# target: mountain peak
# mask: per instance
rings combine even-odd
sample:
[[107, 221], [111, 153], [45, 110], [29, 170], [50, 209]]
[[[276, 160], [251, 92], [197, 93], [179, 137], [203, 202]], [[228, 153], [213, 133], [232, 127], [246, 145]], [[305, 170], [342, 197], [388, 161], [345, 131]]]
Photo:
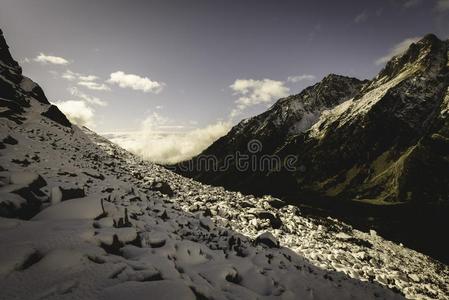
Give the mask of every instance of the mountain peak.
[[448, 43], [439, 39], [435, 34], [427, 34], [417, 42], [410, 45], [406, 51], [390, 59], [382, 70], [375, 79], [381, 79], [382, 82], [393, 78], [402, 72], [407, 70], [411, 70], [415, 71], [419, 70], [423, 71], [428, 70], [438, 70], [446, 66]]
[[332, 73], [330, 73], [323, 78], [322, 82], [326, 82], [338, 80], [342, 80], [353, 79], [353, 78], [346, 76], [338, 74]]
[[441, 41], [435, 34], [431, 33], [427, 34], [417, 43], [434, 43], [441, 42]]
[[21, 68], [17, 62], [13, 58], [9, 50], [9, 46], [7, 44], [3, 34], [3, 32], [0, 28], [0, 62], [4, 63], [7, 66], [13, 68], [17, 71], [21, 72]]

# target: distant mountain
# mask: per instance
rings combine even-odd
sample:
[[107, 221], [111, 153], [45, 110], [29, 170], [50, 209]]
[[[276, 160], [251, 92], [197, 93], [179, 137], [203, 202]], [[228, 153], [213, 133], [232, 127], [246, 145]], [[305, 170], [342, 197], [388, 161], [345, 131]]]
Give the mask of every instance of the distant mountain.
[[71, 124], [57, 108], [51, 105], [38, 85], [22, 75], [20, 66], [12, 59], [3, 36], [0, 31], [0, 299], [279, 299], [380, 299], [427, 298], [444, 299], [448, 293], [449, 268], [420, 253], [383, 239], [375, 231], [361, 232], [338, 220], [309, 217], [297, 208], [270, 196], [258, 198], [202, 184], [169, 171], [158, 165], [142, 160], [88, 129]]
[[[255, 155], [259, 157], [268, 154], [274, 154], [290, 139], [299, 134], [300, 135], [308, 131], [319, 119], [323, 112], [336, 106], [357, 95], [367, 82], [352, 78], [330, 74], [320, 82], [305, 89], [299, 94], [280, 99], [267, 111], [255, 117], [241, 121], [238, 125], [232, 128], [228, 134], [220, 138], [198, 156], [208, 156], [212, 155], [217, 158], [216, 168], [224, 167], [226, 156], [231, 156], [238, 152], [243, 153], [248, 153], [248, 143], [256, 139], [262, 146]], [[236, 169], [236, 161], [229, 161], [229, 168], [222, 172], [206, 171], [193, 169], [185, 174], [208, 183], [223, 185], [237, 190], [252, 191], [259, 193], [263, 193], [256, 183], [257, 168], [243, 172]], [[199, 164], [194, 157], [190, 163], [194, 166]], [[263, 175], [269, 174], [268, 169]]]
[[[178, 172], [203, 182], [257, 195], [269, 194], [281, 197], [295, 204], [306, 204], [316, 208], [326, 208], [331, 213], [356, 214], [352, 207], [365, 207], [356, 213], [366, 215], [381, 207], [395, 204], [394, 209], [405, 208], [412, 219], [419, 212], [430, 210], [425, 219], [443, 219], [441, 211], [449, 212], [449, 41], [442, 41], [430, 34], [411, 46], [402, 54], [391, 59], [374, 79], [365, 81], [334, 75], [327, 76], [320, 82], [297, 95], [278, 100], [268, 111], [238, 124], [225, 136], [218, 140], [198, 156], [187, 162], [182, 163], [177, 167], [189, 165], [190, 169], [179, 168]], [[268, 170], [261, 162], [262, 156], [266, 154], [284, 159], [292, 155], [297, 158], [290, 169]], [[224, 157], [237, 152], [250, 155], [258, 165], [247, 171], [238, 169], [235, 164], [229, 164]], [[204, 155], [217, 157], [217, 169], [205, 170], [199, 162]], [[258, 152], [249, 151], [247, 147], [254, 139], [260, 143]], [[438, 226], [432, 222], [426, 226]]]

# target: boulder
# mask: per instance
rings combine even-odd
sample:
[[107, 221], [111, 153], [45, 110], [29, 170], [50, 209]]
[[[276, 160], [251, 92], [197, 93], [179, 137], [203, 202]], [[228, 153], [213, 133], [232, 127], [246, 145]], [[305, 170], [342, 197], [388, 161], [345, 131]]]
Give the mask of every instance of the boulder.
[[174, 196], [174, 192], [171, 187], [167, 182], [163, 181], [156, 181], [148, 188], [153, 191], [157, 191], [170, 197]]
[[48, 108], [49, 109], [41, 114], [46, 117], [63, 126], [71, 128], [71, 124], [69, 120], [67, 118], [55, 105], [52, 105]]
[[255, 239], [255, 243], [260, 245], [264, 245], [270, 248], [279, 248], [279, 241], [269, 232], [265, 232], [261, 234]]

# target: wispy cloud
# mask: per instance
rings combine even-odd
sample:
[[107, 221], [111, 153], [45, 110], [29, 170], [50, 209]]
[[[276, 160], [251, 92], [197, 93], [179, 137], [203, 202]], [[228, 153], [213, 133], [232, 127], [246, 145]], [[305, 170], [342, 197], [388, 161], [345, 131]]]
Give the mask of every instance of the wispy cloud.
[[151, 80], [147, 77], [142, 77], [138, 75], [132, 74], [127, 74], [122, 71], [118, 71], [110, 74], [110, 78], [108, 81], [109, 83], [116, 84], [122, 88], [130, 88], [134, 90], [138, 90], [147, 93], [151, 92], [152, 93], [157, 93], [161, 92], [165, 85], [164, 83]]
[[94, 81], [100, 78], [96, 77], [98, 76], [92, 75], [80, 75], [78, 79], [82, 81]]
[[316, 77], [314, 75], [306, 74], [301, 74], [303, 75], [289, 76], [287, 79], [288, 82], [297, 83], [303, 81], [311, 81], [315, 79]]
[[98, 76], [94, 75], [87, 75], [80, 73], [74, 72], [70, 70], [67, 69], [61, 76], [63, 78], [70, 81], [78, 81], [77, 84], [91, 90], [102, 91], [107, 91], [111, 90], [109, 86], [103, 83], [100, 83], [96, 81], [100, 78]]
[[47, 64], [64, 65], [68, 65], [70, 62], [66, 59], [62, 57], [57, 56], [47, 55], [43, 53], [40, 53], [38, 56], [33, 59], [36, 62], [43, 64]]
[[419, 5], [424, 1], [422, 0], [406, 0], [404, 1], [403, 2], [403, 7], [406, 8], [410, 8], [415, 7]]
[[437, 11], [442, 12], [449, 11], [449, 0], [438, 0], [436, 4], [436, 7]]
[[83, 86], [91, 90], [105, 91], [109, 91], [110, 89], [110, 87], [105, 84], [92, 81], [79, 81], [77, 84], [81, 86]]
[[70, 71], [72, 70], [67, 70], [60, 76], [63, 78], [70, 81], [76, 80], [81, 74]]
[[107, 105], [107, 102], [104, 101], [97, 97], [91, 96], [82, 92], [76, 87], [70, 87], [68, 90], [70, 94], [74, 99], [66, 100], [53, 103], [58, 106], [61, 111], [67, 116], [72, 123], [82, 126], [95, 127], [95, 107], [103, 107]]
[[108, 103], [104, 101], [97, 97], [91, 96], [86, 94], [82, 92], [77, 88], [76, 87], [72, 87], [68, 89], [69, 93], [73, 96], [90, 104], [100, 106], [106, 106], [107, 104]]
[[72, 81], [78, 80], [79, 81], [94, 81], [99, 80], [99, 77], [95, 75], [89, 74], [88, 75], [72, 71], [68, 69], [62, 73], [61, 77], [67, 80]]
[[420, 37], [412, 37], [404, 40], [400, 42], [393, 46], [385, 56], [381, 57], [375, 61], [376, 65], [380, 65], [384, 64], [390, 60], [392, 58], [402, 53], [407, 50], [412, 43], [415, 43], [421, 39]]
[[368, 17], [368, 15], [366, 11], [364, 11], [360, 13], [354, 17], [354, 22], [357, 23], [361, 23], [367, 21]]

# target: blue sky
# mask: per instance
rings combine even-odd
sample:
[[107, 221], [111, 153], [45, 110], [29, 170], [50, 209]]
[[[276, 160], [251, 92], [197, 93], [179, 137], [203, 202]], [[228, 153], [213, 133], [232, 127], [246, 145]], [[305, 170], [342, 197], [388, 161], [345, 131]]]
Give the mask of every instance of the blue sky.
[[[51, 101], [57, 104], [74, 120], [103, 133], [121, 133], [118, 141], [151, 159], [155, 156], [142, 148], [154, 147], [154, 143], [139, 144], [136, 139], [153, 140], [167, 144], [166, 153], [154, 159], [164, 161], [177, 148], [176, 139], [161, 140], [171, 134], [183, 134], [188, 151], [178, 151], [175, 156], [184, 158], [199, 150], [240, 120], [266, 110], [277, 98], [296, 93], [331, 73], [371, 79], [381, 68], [386, 59], [426, 33], [435, 33], [441, 38], [449, 37], [449, 0], [313, 1], [228, 1], [224, 0], [172, 1], [125, 1], [103, 0], [98, 1], [30, 0], [1, 0], [0, 5], [0, 25], [10, 46], [14, 57], [21, 62], [25, 74], [41, 85]], [[144, 135], [134, 136], [131, 144], [122, 140], [128, 132], [138, 132]], [[187, 145], [190, 140], [199, 145]]]

